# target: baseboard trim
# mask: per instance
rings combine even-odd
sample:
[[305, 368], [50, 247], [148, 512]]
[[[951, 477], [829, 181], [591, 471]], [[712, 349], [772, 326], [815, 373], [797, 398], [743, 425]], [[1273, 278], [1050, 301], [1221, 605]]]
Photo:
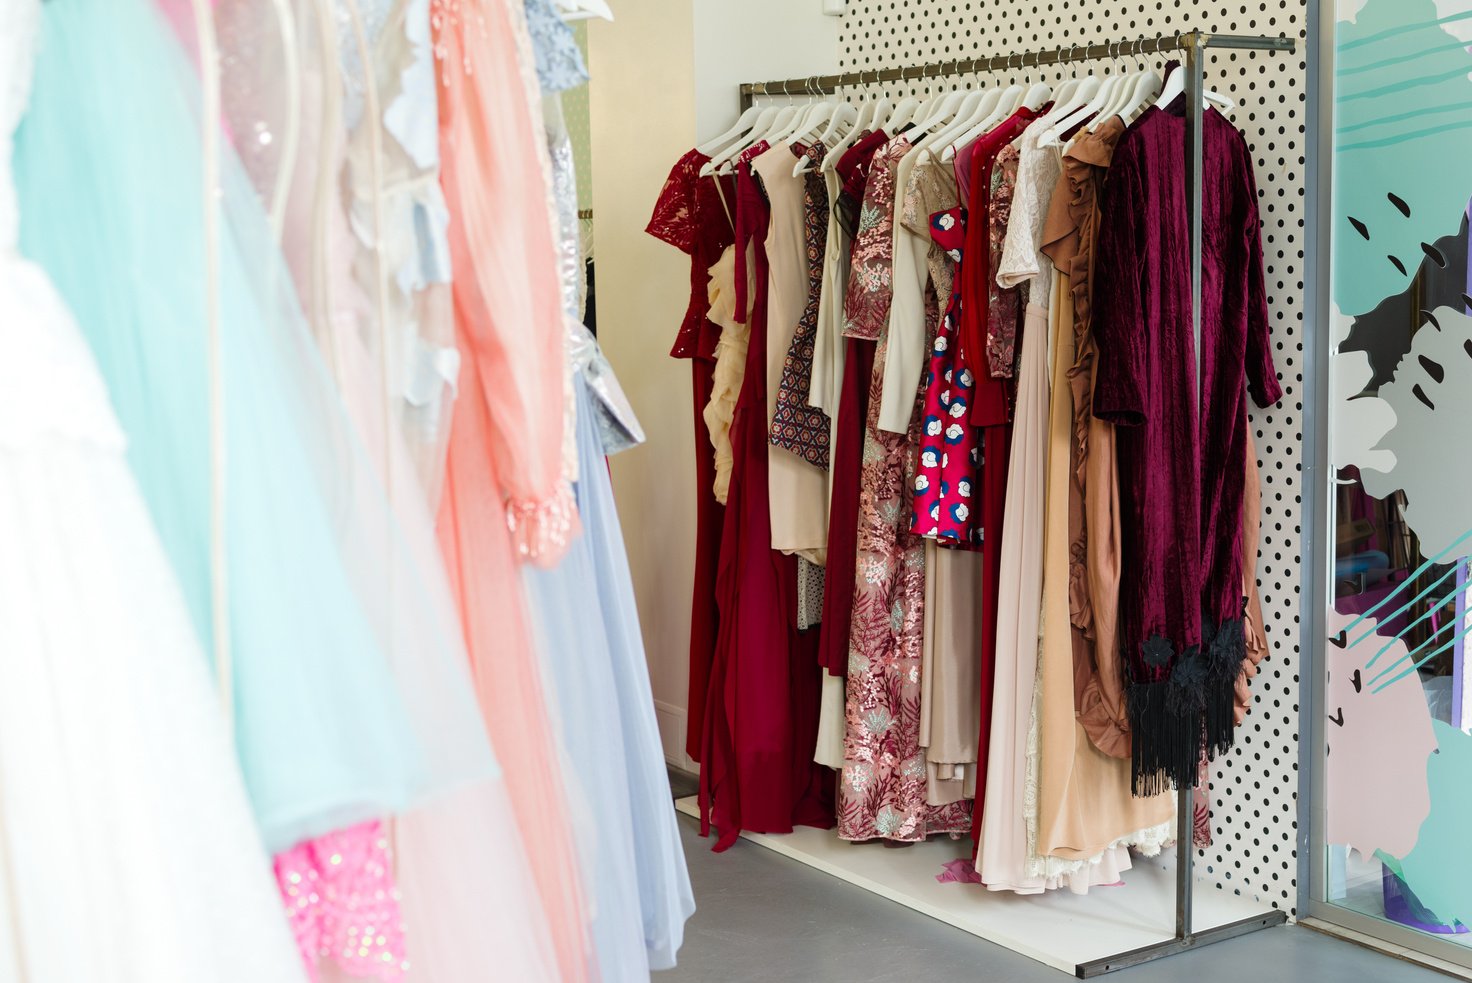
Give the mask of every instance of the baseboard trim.
[[688, 713], [687, 708], [656, 699], [654, 703], [664, 756], [668, 765], [689, 773], [697, 774], [700, 766], [685, 753], [686, 739], [688, 724]]

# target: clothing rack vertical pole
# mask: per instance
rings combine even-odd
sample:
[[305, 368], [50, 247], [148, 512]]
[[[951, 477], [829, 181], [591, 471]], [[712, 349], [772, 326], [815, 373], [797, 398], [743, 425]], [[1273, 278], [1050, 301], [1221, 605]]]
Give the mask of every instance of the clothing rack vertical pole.
[[[1194, 366], [1193, 384], [1194, 407], [1199, 429], [1202, 377], [1203, 182], [1204, 114], [1204, 54], [1201, 33], [1193, 32], [1182, 39], [1184, 50], [1186, 137], [1186, 200], [1191, 262], [1191, 301]], [[1177, 792], [1176, 897], [1176, 940], [1187, 948], [1194, 944], [1193, 907], [1194, 863], [1194, 793], [1191, 784], [1182, 784]], [[1200, 432], [1193, 453], [1200, 455]]]
[[[1205, 56], [1207, 47], [1292, 53], [1296, 40], [1284, 37], [1217, 35], [1194, 31], [1173, 37], [1142, 38], [1133, 44], [1137, 53], [1183, 52], [1185, 78], [1186, 166], [1186, 206], [1190, 241], [1192, 326], [1196, 412], [1199, 420], [1202, 379], [1202, 304]], [[1194, 794], [1190, 784], [1177, 789], [1177, 825], [1174, 936], [1158, 943], [1077, 965], [1077, 978], [1092, 978], [1191, 949], [1286, 923], [1287, 913], [1279, 910], [1198, 931], [1193, 922], [1194, 848]], [[755, 97], [788, 93], [835, 94], [841, 87], [978, 73], [1100, 59], [1117, 55], [1118, 43], [1108, 42], [1096, 45], [935, 63], [919, 67], [844, 73], [831, 76], [743, 84], [740, 89], [742, 112], [751, 106]]]

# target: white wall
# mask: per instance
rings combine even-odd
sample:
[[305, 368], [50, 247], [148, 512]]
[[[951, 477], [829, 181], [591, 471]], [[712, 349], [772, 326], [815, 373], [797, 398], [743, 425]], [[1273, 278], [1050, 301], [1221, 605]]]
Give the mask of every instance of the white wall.
[[666, 758], [690, 768], [683, 752], [687, 700], [689, 623], [695, 513], [694, 458], [690, 365], [667, 356], [689, 299], [689, 261], [684, 255], [642, 232], [670, 166], [700, 139], [723, 132], [738, 115], [740, 82], [834, 73], [838, 64], [838, 19], [821, 14], [822, 0], [616, 0], [616, 22], [590, 22], [588, 30], [598, 329], [600, 339], [649, 435], [648, 444], [612, 459], [612, 471], [634, 582]]
[[801, 78], [838, 72], [840, 18], [822, 14], [822, 0], [693, 0], [695, 67], [695, 120], [697, 132], [707, 138], [725, 131], [739, 112], [739, 84], [746, 82]]

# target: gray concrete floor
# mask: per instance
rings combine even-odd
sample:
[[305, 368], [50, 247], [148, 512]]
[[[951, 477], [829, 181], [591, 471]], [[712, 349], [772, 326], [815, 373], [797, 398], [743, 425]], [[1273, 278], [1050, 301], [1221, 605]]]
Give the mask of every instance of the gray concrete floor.
[[[1071, 977], [744, 840], [722, 855], [710, 853], [711, 841], [701, 841], [695, 820], [679, 817], [698, 909], [688, 925], [677, 969], [655, 976], [655, 983], [882, 983], [927, 980], [939, 983], [1059, 983]], [[1285, 926], [1110, 975], [1105, 980], [1132, 983], [1445, 983], [1447, 977], [1306, 929]]]

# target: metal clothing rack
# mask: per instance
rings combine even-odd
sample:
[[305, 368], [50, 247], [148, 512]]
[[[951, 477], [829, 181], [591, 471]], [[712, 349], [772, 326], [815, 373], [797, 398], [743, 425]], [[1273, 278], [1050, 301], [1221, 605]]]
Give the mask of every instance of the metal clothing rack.
[[[1191, 286], [1197, 409], [1199, 414], [1201, 366], [1202, 210], [1204, 127], [1204, 65], [1207, 48], [1290, 52], [1296, 49], [1295, 38], [1212, 34], [1198, 30], [1174, 35], [1064, 48], [937, 62], [921, 66], [850, 72], [825, 76], [741, 84], [741, 109], [748, 109], [756, 96], [834, 95], [841, 88], [1003, 71], [1116, 57], [1123, 51], [1127, 55], [1153, 54], [1181, 51], [1185, 75], [1186, 167], [1188, 222], [1191, 240], [1192, 278]], [[1177, 790], [1176, 888], [1174, 938], [1076, 966], [1077, 978], [1091, 978], [1285, 923], [1288, 915], [1280, 910], [1198, 931], [1193, 926], [1194, 809], [1191, 787]]]

